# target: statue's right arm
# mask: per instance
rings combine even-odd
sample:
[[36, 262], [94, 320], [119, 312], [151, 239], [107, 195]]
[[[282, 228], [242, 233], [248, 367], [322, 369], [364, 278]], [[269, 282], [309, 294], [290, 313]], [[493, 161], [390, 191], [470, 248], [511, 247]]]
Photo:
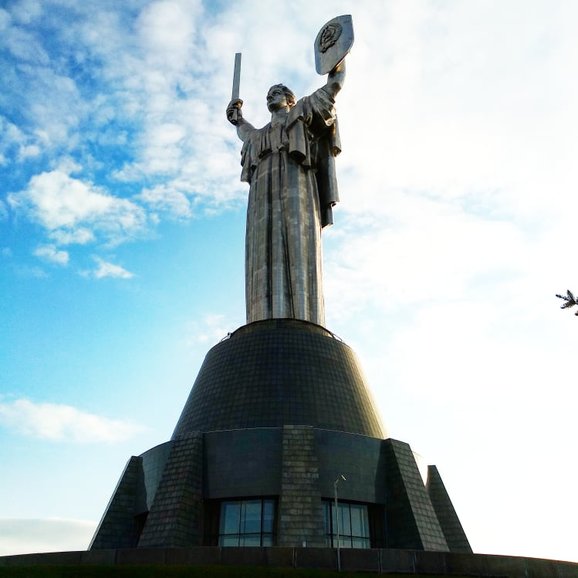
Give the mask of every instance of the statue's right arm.
[[346, 70], [345, 69], [345, 60], [343, 60], [329, 73], [328, 77], [327, 82], [324, 88], [329, 93], [332, 98], [335, 98], [337, 94], [342, 88], [344, 83]]
[[243, 118], [241, 109], [243, 102], [241, 99], [237, 99], [230, 102], [226, 110], [227, 119], [237, 128], [237, 133], [240, 139], [244, 142], [252, 131], [256, 129], [251, 124]]

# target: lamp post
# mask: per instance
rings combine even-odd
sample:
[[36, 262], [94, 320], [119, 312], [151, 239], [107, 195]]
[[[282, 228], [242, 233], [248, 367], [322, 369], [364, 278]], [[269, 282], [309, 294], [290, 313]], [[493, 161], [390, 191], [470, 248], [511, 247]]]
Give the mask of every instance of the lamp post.
[[336, 524], [336, 530], [337, 552], [337, 569], [339, 573], [341, 570], [340, 545], [340, 523], [339, 519], [338, 498], [338, 484], [340, 480], [346, 481], [346, 477], [344, 475], [340, 474], [337, 478], [334, 483], [334, 504]]

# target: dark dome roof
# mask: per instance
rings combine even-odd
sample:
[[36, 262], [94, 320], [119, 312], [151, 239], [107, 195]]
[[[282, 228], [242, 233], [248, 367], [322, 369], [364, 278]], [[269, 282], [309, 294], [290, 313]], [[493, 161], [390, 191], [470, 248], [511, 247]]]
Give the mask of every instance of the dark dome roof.
[[252, 323], [240, 328], [208, 352], [174, 432], [173, 440], [195, 431], [211, 431], [292, 425], [310, 425], [315, 427], [383, 438], [384, 434], [356, 356], [349, 347], [324, 328], [308, 322], [289, 319], [275, 319]]

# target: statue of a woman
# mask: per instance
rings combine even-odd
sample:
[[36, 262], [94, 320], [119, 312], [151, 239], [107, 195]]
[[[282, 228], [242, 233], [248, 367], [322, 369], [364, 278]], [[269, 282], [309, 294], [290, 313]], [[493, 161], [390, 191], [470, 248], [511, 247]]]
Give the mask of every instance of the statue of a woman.
[[241, 114], [242, 100], [232, 100], [227, 109], [227, 119], [237, 127], [237, 133], [243, 144], [241, 155], [242, 172], [241, 180], [250, 183], [246, 235], [246, 292], [247, 322], [273, 318], [296, 318], [324, 325], [324, 310], [322, 282], [321, 228], [332, 223], [332, 207], [338, 199], [333, 157], [341, 151], [333, 99], [342, 87], [346, 68], [343, 61], [330, 73], [326, 84], [312, 94], [297, 101], [294, 94], [284, 85], [272, 85], [267, 95], [267, 104], [272, 120], [261, 129], [254, 128]]

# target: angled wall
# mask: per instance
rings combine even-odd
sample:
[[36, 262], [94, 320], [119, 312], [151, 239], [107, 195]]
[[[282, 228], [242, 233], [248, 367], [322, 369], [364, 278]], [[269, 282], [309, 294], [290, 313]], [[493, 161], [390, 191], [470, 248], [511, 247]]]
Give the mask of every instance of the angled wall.
[[428, 468], [428, 474], [426, 488], [431, 500], [434, 509], [451, 552], [464, 553], [472, 553], [472, 549], [443, 482], [438, 470], [436, 466], [430, 465]]
[[91, 543], [88, 549], [127, 548], [135, 548], [138, 542], [138, 529], [135, 525], [135, 514], [138, 509], [137, 504], [137, 498], [143, 475], [142, 457], [132, 456], [127, 463]]
[[138, 543], [138, 547], [181, 547], [202, 545], [202, 494], [203, 452], [203, 435], [197, 432], [177, 440], [173, 444], [161, 479], [147, 517]]
[[387, 530], [387, 546], [391, 548], [406, 548], [420, 550], [449, 551], [448, 545], [428, 494], [423, 483], [416, 461], [409, 445], [403, 442], [389, 439], [384, 444], [386, 471], [386, 508], [388, 525]]

